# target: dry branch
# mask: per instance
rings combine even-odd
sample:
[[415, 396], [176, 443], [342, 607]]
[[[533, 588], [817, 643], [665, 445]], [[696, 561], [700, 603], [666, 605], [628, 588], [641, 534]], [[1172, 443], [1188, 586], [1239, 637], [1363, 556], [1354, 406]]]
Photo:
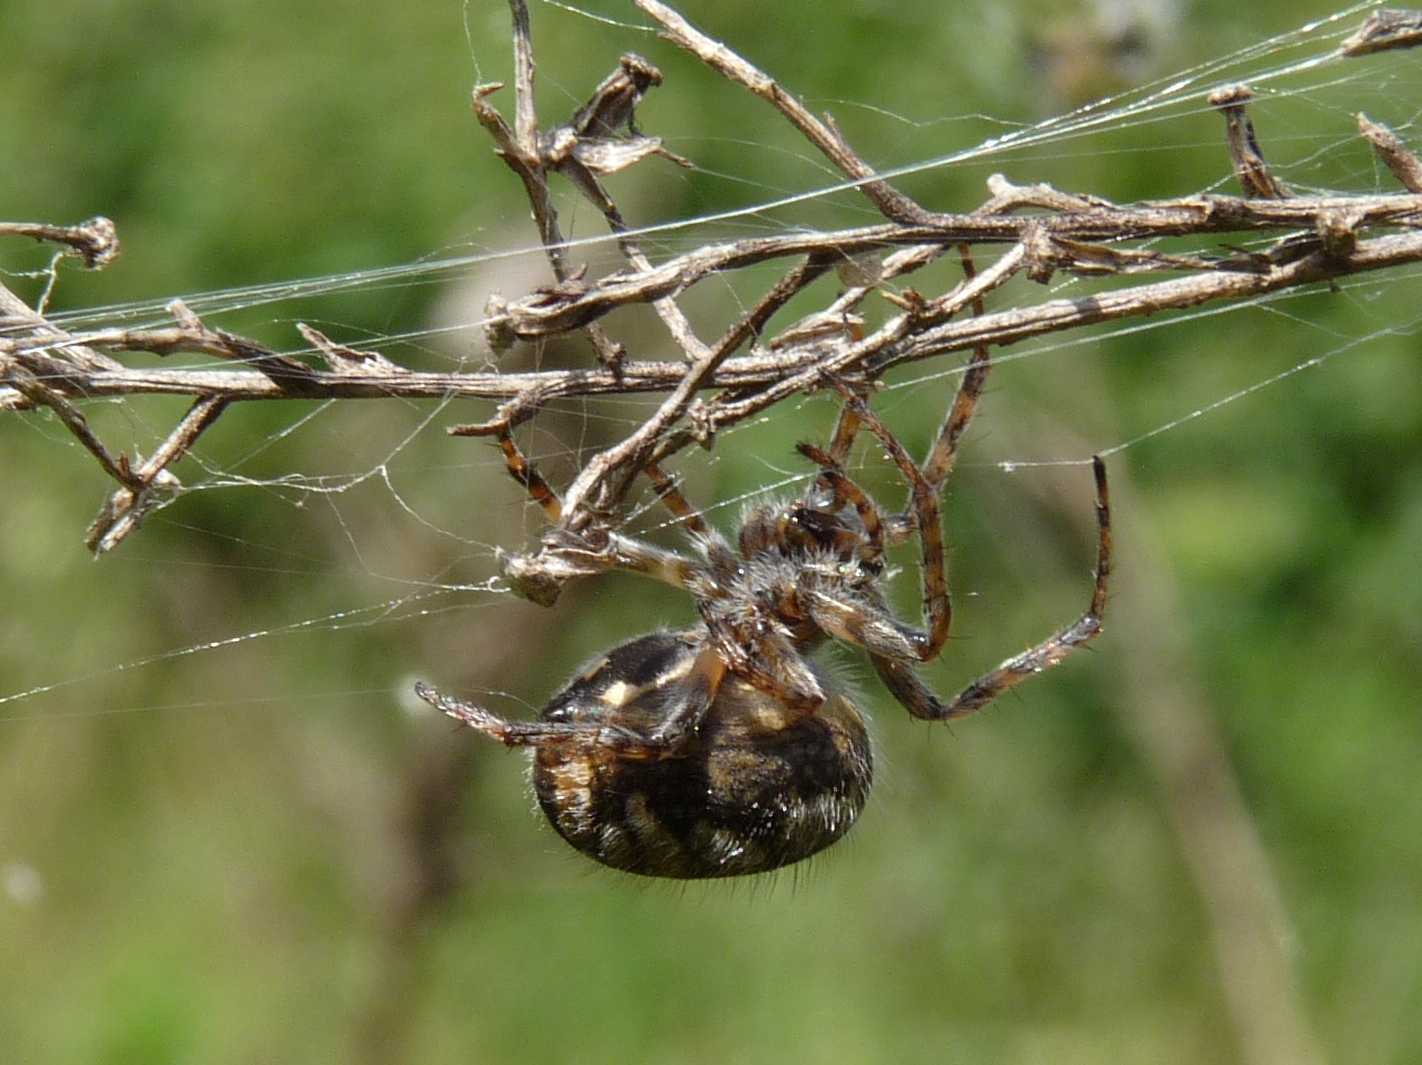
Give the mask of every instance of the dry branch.
[[[661, 27], [665, 38], [773, 106], [885, 216], [881, 225], [712, 243], [654, 263], [598, 177], [655, 158], [688, 165], [635, 125], [637, 104], [664, 78], [648, 61], [629, 52], [568, 119], [545, 128], [534, 109], [534, 41], [524, 0], [510, 0], [514, 31], [514, 116], [512, 127], [492, 104], [496, 83], [474, 88], [473, 113], [525, 190], [552, 275], [549, 286], [492, 304], [482, 325], [493, 346], [583, 333], [596, 356], [585, 368], [517, 373], [486, 371], [431, 373], [408, 369], [381, 352], [357, 350], [303, 325], [306, 351], [280, 352], [206, 324], [175, 300], [171, 327], [69, 333], [0, 287], [0, 412], [47, 408], [92, 454], [118, 487], [90, 529], [89, 546], [101, 553], [121, 541], [148, 509], [182, 490], [172, 469], [220, 414], [241, 401], [283, 399], [479, 398], [499, 402], [493, 417], [455, 432], [506, 434], [560, 397], [664, 393], [658, 409], [628, 437], [591, 458], [565, 493], [562, 516], [541, 551], [517, 563], [559, 578], [579, 567], [560, 564], [559, 551], [597, 552], [615, 535], [621, 501], [639, 473], [695, 442], [709, 447], [716, 433], [800, 393], [847, 382], [863, 390], [896, 365], [971, 350], [975, 372], [986, 373], [991, 349], [1092, 324], [1241, 299], [1422, 260], [1422, 168], [1396, 136], [1360, 117], [1360, 129], [1408, 191], [1392, 195], [1294, 196], [1271, 174], [1246, 111], [1247, 86], [1225, 86], [1208, 97], [1226, 116], [1225, 142], [1244, 196], [1203, 195], [1125, 205], [1041, 185], [1015, 185], [994, 174], [981, 207], [968, 213], [932, 212], [893, 187], [856, 153], [829, 115], [815, 117], [775, 80], [656, 0], [634, 0]], [[151, 457], [144, 461], [111, 452], [90, 430], [79, 407], [90, 397], [187, 394], [195, 403]], [[689, 289], [726, 273], [785, 260], [780, 280], [727, 322], [713, 342], [696, 336], [676, 301]], [[565, 178], [601, 212], [627, 263], [622, 270], [590, 279], [562, 237], [549, 184]], [[0, 224], [0, 234], [60, 242], [95, 268], [118, 250], [111, 223], [98, 218], [79, 225]], [[680, 356], [654, 359], [626, 350], [605, 328], [620, 309], [642, 305], [655, 308]], [[1043, 284], [1060, 271], [1113, 284], [1077, 298], [1034, 302], [1020, 283], [998, 310], [983, 306], [1017, 276]], [[1372, 19], [1339, 54], [1352, 55], [1414, 43], [1415, 27], [1405, 19]], [[945, 293], [922, 295], [902, 280], [957, 247], [968, 276]], [[833, 270], [843, 286], [800, 322], [772, 327], [784, 305]], [[135, 350], [214, 356], [232, 365], [145, 369], [125, 366], [116, 355]], [[883, 297], [899, 311], [866, 336], [858, 312], [865, 300]], [[1196, 250], [1161, 252], [1152, 244], [1162, 237], [1197, 239]], [[972, 270], [972, 250], [995, 245], [1001, 250], [981, 274]], [[1219, 238], [1250, 239], [1252, 250], [1231, 250]]]

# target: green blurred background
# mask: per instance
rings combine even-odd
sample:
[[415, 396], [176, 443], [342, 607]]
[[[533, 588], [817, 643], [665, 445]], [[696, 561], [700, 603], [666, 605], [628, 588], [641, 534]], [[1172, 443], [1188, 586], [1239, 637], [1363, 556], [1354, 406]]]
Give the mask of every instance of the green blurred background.
[[[1109, 630], [1093, 650], [952, 731], [911, 722], [866, 679], [881, 764], [876, 796], [849, 840], [806, 867], [752, 883], [664, 886], [603, 873], [568, 851], [531, 811], [521, 760], [409, 704], [418, 676], [530, 715], [583, 658], [652, 626], [689, 621], [685, 599], [626, 577], [577, 587], [551, 612], [474, 586], [494, 575], [493, 548], [524, 545], [540, 524], [486, 445], [442, 434], [487, 407], [383, 402], [232, 409], [178, 473], [195, 490], [97, 564], [84, 553], [81, 532], [110, 486], [52, 418], [0, 415], [0, 747], [0, 1061], [31, 1063], [932, 1061], [937, 1062], [1414, 1062], [1422, 1059], [1422, 749], [1417, 690], [1422, 651], [1422, 423], [1412, 270], [1244, 309], [1028, 349], [996, 371], [948, 498], [956, 638], [929, 676], [945, 692], [1076, 614], [1090, 583], [1090, 477], [1079, 465], [1002, 470], [1003, 460], [1078, 459], [1149, 432], [1315, 356], [1329, 361], [1115, 454], [1118, 566]], [[520, 190], [467, 113], [472, 82], [509, 78], [506, 7], [491, 0], [388, 6], [310, 0], [62, 5], [0, 0], [8, 60], [0, 70], [0, 217], [67, 222], [102, 212], [117, 221], [126, 254], [101, 276], [61, 271], [56, 311], [524, 247], [534, 238]], [[866, 158], [885, 168], [946, 155], [1027, 123], [1236, 51], [1331, 10], [1310, 4], [780, 4], [696, 1], [684, 12], [835, 117]], [[533, 5], [544, 121], [562, 121], [629, 48], [667, 73], [639, 122], [701, 168], [688, 174], [652, 159], [610, 182], [635, 222], [690, 218], [828, 184], [831, 176], [775, 115], [640, 30]], [[992, 171], [1124, 200], [1230, 187], [1218, 118], [1199, 103], [1213, 75], [1166, 117], [923, 172], [902, 184], [933, 208], [970, 209]], [[1390, 189], [1351, 130], [1360, 108], [1409, 136], [1422, 90], [1405, 54], [1282, 78], [1253, 110], [1267, 154], [1301, 191]], [[518, 256], [328, 297], [234, 309], [213, 323], [292, 349], [302, 319], [350, 343], [474, 321], [490, 288], [516, 295], [543, 281], [537, 256]], [[695, 500], [737, 500], [799, 470], [790, 445], [825, 431], [834, 407], [813, 397], [727, 436], [680, 467]], [[565, 404], [538, 421], [527, 445], [560, 483], [580, 456], [646, 415], [648, 401]], [[891, 425], [921, 450], [957, 383], [947, 362], [909, 368], [877, 402]], [[870, 218], [849, 196], [659, 236], [649, 250], [672, 254], [707, 238]], [[150, 399], [85, 407], [114, 449], [150, 450], [184, 405]], [[417, 367], [480, 366], [477, 330], [457, 329], [385, 351]], [[730, 278], [687, 301], [706, 333], [755, 286]], [[43, 253], [7, 244], [0, 257], [13, 288], [33, 297]], [[618, 325], [638, 356], [666, 356], [655, 328], [634, 315]], [[509, 366], [586, 361], [576, 347], [506, 355]], [[595, 213], [562, 200], [571, 234], [598, 234]], [[1318, 37], [1252, 67], [1277, 66], [1327, 49]], [[599, 0], [598, 13], [640, 25], [632, 7]], [[895, 592], [905, 612], [917, 598], [910, 566]], [[737, 501], [711, 514], [733, 526]]]

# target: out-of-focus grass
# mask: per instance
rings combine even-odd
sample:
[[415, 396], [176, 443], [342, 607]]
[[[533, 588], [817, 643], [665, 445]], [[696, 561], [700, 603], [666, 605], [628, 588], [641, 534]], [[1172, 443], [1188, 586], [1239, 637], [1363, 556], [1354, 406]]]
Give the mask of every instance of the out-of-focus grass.
[[[49, 420], [0, 418], [0, 695], [68, 679], [49, 695], [0, 705], [0, 1042], [13, 1062], [494, 1061], [1240, 1061], [1204, 908], [1123, 697], [1121, 633], [1141, 621], [1119, 612], [1093, 652], [952, 731], [921, 727], [873, 693], [881, 769], [876, 797], [850, 840], [805, 869], [739, 885], [654, 886], [591, 870], [533, 818], [518, 759], [402, 708], [413, 676], [501, 690], [537, 705], [582, 658], [652, 625], [689, 619], [684, 600], [624, 577], [580, 589], [552, 612], [473, 592], [457, 611], [366, 626], [323, 624], [115, 673], [109, 666], [381, 602], [409, 589], [399, 578], [488, 577], [491, 545], [518, 546], [536, 526], [488, 451], [427, 431], [396, 458], [401, 496], [476, 543], [420, 531], [378, 482], [329, 500], [249, 487], [194, 493], [98, 565], [83, 555], [79, 533], [105, 489], [92, 462]], [[1381, 340], [1117, 456], [1119, 587], [1167, 587], [1180, 603], [1159, 643], [1176, 651], [1220, 730], [1284, 898], [1301, 1009], [1332, 1061], [1407, 1062], [1422, 1056], [1422, 801], [1417, 686], [1422, 650], [1422, 408], [1414, 339]], [[475, 57], [485, 79], [507, 78], [506, 9], [496, 2], [387, 9], [305, 0], [299, 4], [7, 6], [0, 216], [65, 221], [105, 212], [119, 223], [126, 256], [104, 276], [65, 274], [57, 297], [66, 308], [385, 265], [455, 247], [530, 243], [525, 204], [466, 112]], [[1026, 359], [998, 371], [948, 501], [958, 636], [930, 677], [946, 689], [1073, 616], [1088, 587], [1090, 481], [1081, 470], [998, 472], [993, 458], [1078, 456], [1150, 429], [1352, 337], [1411, 320], [1409, 281], [1366, 286]], [[857, 104], [924, 120], [982, 112], [1030, 122], [1120, 81], [1048, 8], [692, 5], [686, 11], [837, 117], [868, 158], [887, 164], [937, 156], [987, 135], [970, 120], [911, 126]], [[640, 121], [709, 171], [751, 176], [755, 187], [643, 167], [615, 181], [645, 217], [684, 217], [810, 185], [807, 152], [762, 105], [728, 90], [650, 38], [535, 5], [543, 102], [561, 116], [631, 47], [668, 71]], [[1122, 198], [1190, 192], [1223, 173], [1214, 115], [1145, 143], [1122, 130], [1110, 155], [1053, 145], [1009, 174]], [[370, 404], [329, 413], [239, 468], [253, 478], [368, 469], [419, 413]], [[412, 836], [401, 812], [444, 751], [474, 746], [448, 826], [455, 887], [411, 929], [399, 921]], [[824, 430], [831, 406], [815, 400], [718, 441], [716, 457], [687, 463], [696, 498], [737, 498], [792, 468], [792, 442]], [[1195, 6], [1139, 56], [1142, 77], [1168, 73], [1323, 12], [1266, 4]], [[289, 313], [338, 323], [346, 339], [425, 326], [441, 289], [375, 289]], [[1267, 152], [1287, 164], [1348, 133], [1345, 95], [1326, 106], [1272, 100], [1260, 119]], [[228, 413], [209, 444], [229, 464], [311, 411], [274, 407]], [[953, 379], [884, 394], [890, 423], [920, 448], [946, 402]], [[567, 411], [535, 445], [549, 454], [628, 424], [638, 406]], [[102, 431], [143, 441], [175, 416], [171, 402], [87, 408]], [[938, 206], [968, 207], [981, 197], [982, 167], [912, 179], [913, 191]], [[1304, 168], [1304, 179], [1367, 190], [1375, 178], [1351, 157], [1342, 169]], [[274, 344], [294, 343], [286, 310], [241, 321]], [[906, 612], [917, 598], [910, 568], [897, 591]]]

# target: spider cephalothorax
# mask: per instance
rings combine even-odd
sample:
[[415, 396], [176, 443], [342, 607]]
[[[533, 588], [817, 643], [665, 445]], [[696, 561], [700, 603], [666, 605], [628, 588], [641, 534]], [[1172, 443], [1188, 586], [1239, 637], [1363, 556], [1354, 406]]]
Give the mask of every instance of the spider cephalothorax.
[[[506, 745], [532, 748], [534, 786], [540, 805], [557, 831], [577, 849], [608, 866], [645, 875], [685, 878], [730, 876], [771, 870], [807, 857], [841, 838], [863, 807], [873, 775], [870, 747], [859, 708], [809, 656], [816, 645], [830, 638], [863, 648], [889, 692], [915, 717], [941, 721], [970, 714], [1025, 678], [1050, 667], [1099, 632], [1109, 570], [1110, 534], [1104, 465], [1095, 459], [1098, 530], [1097, 569], [1089, 608], [1076, 622], [989, 672], [945, 703], [924, 686], [913, 667], [938, 655], [947, 638], [951, 618], [938, 499], [986, 372], [985, 361], [974, 361], [929, 458], [919, 467], [862, 401], [849, 394], [828, 450], [802, 443], [800, 453], [821, 468], [808, 493], [786, 505], [754, 507], [744, 518], [734, 547], [710, 528], [657, 466], [645, 470], [664, 502], [692, 537], [694, 559], [610, 532], [595, 544], [554, 535], [537, 556], [512, 558], [506, 568], [536, 596], [551, 578], [623, 567], [686, 589], [696, 604], [702, 623], [687, 631], [654, 633], [623, 644], [588, 666], [546, 706], [539, 721], [512, 721], [419, 684], [418, 693], [439, 709]], [[873, 434], [910, 486], [910, 505], [903, 514], [886, 514], [843, 472], [843, 463], [859, 430]], [[885, 545], [917, 538], [921, 545], [924, 627], [907, 626], [891, 613], [880, 590]], [[559, 526], [559, 499], [506, 434], [500, 440], [511, 473]]]

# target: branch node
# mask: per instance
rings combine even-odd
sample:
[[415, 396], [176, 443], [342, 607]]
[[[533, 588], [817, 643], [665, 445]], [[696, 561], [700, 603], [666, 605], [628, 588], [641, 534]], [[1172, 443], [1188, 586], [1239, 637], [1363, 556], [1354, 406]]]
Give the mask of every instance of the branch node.
[[1422, 12], [1414, 10], [1390, 9], [1380, 9], [1370, 13], [1356, 32], [1341, 43], [1338, 51], [1342, 57], [1358, 57], [1387, 50], [1410, 48], [1422, 43]]
[[690, 434], [696, 443], [708, 452], [713, 447], [716, 430], [716, 422], [711, 406], [699, 397], [689, 405], [686, 416]]
[[105, 216], [96, 216], [77, 225], [64, 226], [41, 223], [12, 223], [0, 222], [0, 236], [19, 236], [68, 245], [70, 253], [79, 257], [87, 269], [96, 270], [104, 268], [119, 255], [120, 245], [113, 222]]
[[549, 397], [546, 390], [534, 386], [520, 393], [498, 407], [494, 416], [482, 422], [454, 425], [446, 430], [448, 435], [459, 437], [501, 436], [511, 433], [514, 428], [533, 417]]
[[518, 340], [518, 335], [510, 319], [507, 300], [500, 293], [494, 292], [489, 295], [485, 303], [482, 330], [485, 341], [493, 352], [497, 354], [509, 351]]
[[96, 556], [110, 551], [139, 526], [144, 516], [160, 505], [172, 500], [182, 489], [182, 483], [168, 468], [188, 454], [200, 435], [216, 421], [226, 407], [228, 399], [208, 395], [198, 399], [150, 457], [133, 472], [126, 456], [119, 457], [123, 468], [131, 478], [106, 501], [86, 532], [85, 544]]
[[1321, 242], [1323, 254], [1331, 260], [1341, 263], [1347, 262], [1352, 257], [1357, 245], [1357, 230], [1363, 218], [1357, 211], [1338, 209], [1320, 212], [1315, 229]]
[[1064, 257], [1056, 245], [1050, 233], [1041, 224], [1034, 222], [1029, 224], [1023, 232], [1022, 243], [1024, 250], [1024, 270], [1030, 280], [1044, 285], [1049, 283], [1057, 268], [1070, 260]]

